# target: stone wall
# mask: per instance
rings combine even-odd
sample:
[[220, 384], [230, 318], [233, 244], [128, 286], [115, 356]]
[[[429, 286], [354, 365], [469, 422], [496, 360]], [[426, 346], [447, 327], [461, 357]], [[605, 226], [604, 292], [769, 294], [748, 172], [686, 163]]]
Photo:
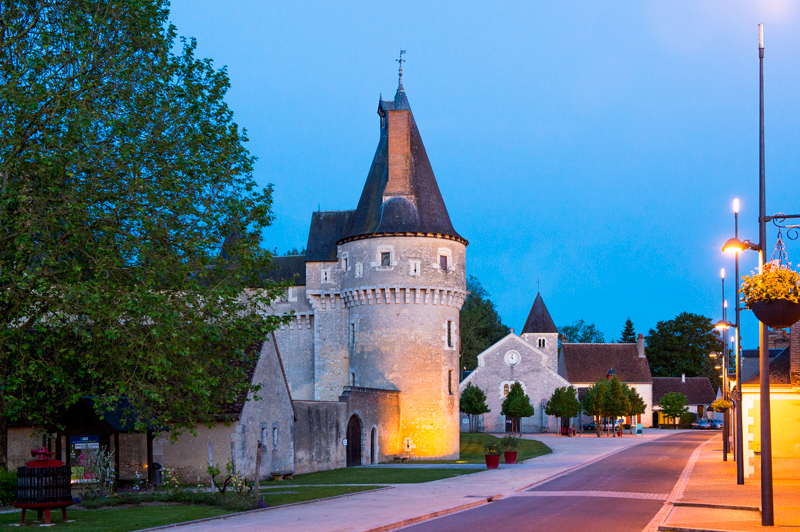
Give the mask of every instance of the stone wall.
[[346, 436], [347, 406], [346, 402], [299, 401], [293, 401], [297, 417], [294, 434], [294, 447], [295, 457], [294, 469], [297, 474], [346, 467], [346, 451], [343, 441]]
[[361, 455], [363, 465], [392, 461], [393, 456], [402, 454], [401, 424], [400, 413], [400, 393], [396, 391], [389, 391], [347, 386], [340, 400], [347, 404], [347, 422], [353, 414], [360, 419], [362, 430]]
[[288, 325], [284, 325], [275, 331], [275, 336], [282, 359], [292, 398], [302, 400], [313, 400], [315, 378], [314, 345], [315, 325], [314, 312], [307, 299], [305, 286], [291, 287], [286, 301], [273, 302], [273, 311], [278, 314], [285, 314], [291, 311], [295, 313]]
[[[9, 427], [8, 432], [8, 442], [7, 457], [9, 470], [24, 466], [25, 463], [33, 459], [30, 452], [32, 449], [41, 447], [42, 439], [42, 431], [29, 427]], [[55, 450], [55, 442], [53, 442], [52, 450]], [[62, 458], [55, 457], [57, 460]]]

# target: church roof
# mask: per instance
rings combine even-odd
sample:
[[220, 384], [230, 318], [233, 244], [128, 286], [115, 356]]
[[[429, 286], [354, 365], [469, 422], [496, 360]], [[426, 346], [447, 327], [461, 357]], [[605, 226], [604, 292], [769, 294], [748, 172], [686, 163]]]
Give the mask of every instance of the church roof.
[[343, 237], [356, 211], [348, 210], [346, 211], [318, 211], [313, 213], [306, 250], [305, 261], [310, 262], [337, 262], [337, 241]]
[[[378, 113], [381, 117], [381, 129], [379, 143], [358, 205], [348, 229], [340, 238], [344, 241], [378, 234], [415, 233], [430, 234], [466, 242], [454, 229], [451, 222], [405, 93], [401, 86], [393, 100], [379, 100]], [[408, 111], [408, 149], [411, 153], [403, 154], [408, 156], [407, 181], [405, 175], [403, 183], [408, 188], [401, 194], [394, 194], [386, 189], [389, 179], [389, 142], [391, 122], [386, 115], [394, 111]]]
[[536, 297], [529, 314], [524, 327], [522, 333], [558, 333], [558, 330], [553, 321], [539, 292]]
[[646, 357], [639, 357], [637, 344], [616, 344], [562, 343], [561, 355], [563, 359], [566, 374], [562, 375], [571, 383], [593, 383], [606, 378], [610, 367], [614, 370], [620, 381], [635, 383], [649, 383], [654, 381]]

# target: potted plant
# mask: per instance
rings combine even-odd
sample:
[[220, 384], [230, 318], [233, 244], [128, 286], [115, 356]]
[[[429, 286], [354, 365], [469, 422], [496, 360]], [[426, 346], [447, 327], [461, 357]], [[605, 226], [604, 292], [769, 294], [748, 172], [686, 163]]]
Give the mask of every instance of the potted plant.
[[517, 453], [520, 443], [519, 439], [512, 436], [506, 436], [501, 439], [500, 446], [503, 451], [504, 462], [507, 464], [516, 464]]
[[490, 443], [486, 442], [483, 446], [487, 468], [493, 469], [497, 469], [499, 466], [500, 454], [499, 447], [498, 443]]
[[771, 328], [787, 328], [800, 320], [800, 273], [792, 270], [789, 264], [784, 264], [776, 259], [763, 265], [761, 273], [743, 277], [740, 293], [746, 308], [751, 309], [760, 321]]
[[717, 399], [710, 405], [713, 410], [717, 412], [726, 412], [732, 406], [731, 402], [724, 399]]

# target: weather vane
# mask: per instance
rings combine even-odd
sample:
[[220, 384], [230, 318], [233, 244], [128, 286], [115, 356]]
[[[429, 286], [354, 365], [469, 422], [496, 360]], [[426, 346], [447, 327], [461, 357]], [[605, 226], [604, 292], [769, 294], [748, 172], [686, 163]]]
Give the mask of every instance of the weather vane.
[[540, 279], [541, 278], [537, 277], [537, 292], [541, 291], [540, 290]]
[[402, 63], [406, 61], [402, 57], [402, 55], [406, 53], [406, 51], [401, 49], [400, 51], [400, 55], [399, 59], [395, 60], [399, 63], [399, 90], [403, 88], [402, 85], [402, 77], [403, 73], [402, 68]]

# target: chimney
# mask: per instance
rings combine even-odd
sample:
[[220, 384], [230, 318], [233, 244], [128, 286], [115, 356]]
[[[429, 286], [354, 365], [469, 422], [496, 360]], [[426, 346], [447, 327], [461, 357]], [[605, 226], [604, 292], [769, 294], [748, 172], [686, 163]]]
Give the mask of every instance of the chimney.
[[510, 328], [510, 333], [513, 334], [515, 333], [515, 329], [514, 328]]
[[645, 343], [644, 338], [642, 333], [639, 333], [637, 340], [637, 349], [639, 358], [645, 358]]
[[790, 381], [793, 386], [800, 386], [800, 321], [791, 327], [790, 334]]
[[414, 198], [410, 183], [410, 123], [411, 115], [409, 110], [388, 110], [387, 114], [388, 140], [388, 180], [384, 191], [383, 202], [393, 197], [403, 197], [413, 202]]
[[681, 377], [682, 383], [685, 383], [686, 382], [685, 377], [685, 373], [682, 373]]

